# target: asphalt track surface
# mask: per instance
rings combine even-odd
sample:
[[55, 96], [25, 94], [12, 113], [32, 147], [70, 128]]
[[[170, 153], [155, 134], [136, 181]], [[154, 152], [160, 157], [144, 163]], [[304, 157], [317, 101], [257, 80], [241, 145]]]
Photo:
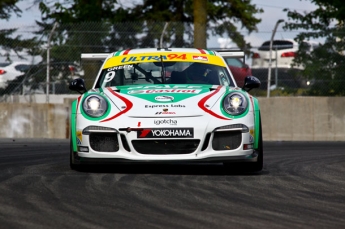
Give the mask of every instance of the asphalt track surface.
[[283, 228], [345, 228], [345, 142], [264, 142], [264, 170], [257, 174], [249, 174], [226, 171], [221, 164], [147, 165], [103, 166], [80, 172], [69, 170], [69, 140], [33, 139], [0, 139], [0, 228], [147, 228]]

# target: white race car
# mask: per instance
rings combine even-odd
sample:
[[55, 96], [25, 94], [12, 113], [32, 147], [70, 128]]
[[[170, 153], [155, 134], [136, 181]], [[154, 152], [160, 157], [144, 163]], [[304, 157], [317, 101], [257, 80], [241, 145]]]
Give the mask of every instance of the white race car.
[[251, 75], [246, 78], [243, 88], [238, 88], [226, 63], [220, 53], [209, 50], [186, 48], [152, 49], [130, 49], [109, 54], [82, 54], [82, 59], [97, 60], [104, 60], [101, 68], [91, 89], [86, 89], [83, 79], [75, 79], [70, 84], [70, 89], [82, 93], [80, 97], [72, 103], [71, 118], [71, 128], [70, 167], [77, 170], [86, 164], [105, 163], [140, 163], [213, 162], [217, 163], [222, 162], [226, 167], [245, 169], [249, 171], [261, 171], [263, 166], [263, 153], [260, 112], [258, 100], [249, 94], [249, 89], [260, 87], [260, 81]]

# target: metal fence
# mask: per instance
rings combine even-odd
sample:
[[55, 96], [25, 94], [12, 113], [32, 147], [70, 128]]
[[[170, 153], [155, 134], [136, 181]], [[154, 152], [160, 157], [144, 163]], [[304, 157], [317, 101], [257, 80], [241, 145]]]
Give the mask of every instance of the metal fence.
[[[15, 63], [22, 61], [28, 62], [29, 67], [24, 70], [13, 70], [10, 75], [5, 77], [6, 73], [0, 74], [0, 101], [8, 95], [46, 94], [48, 89], [50, 94], [67, 94], [74, 93], [68, 90], [68, 82], [77, 77], [84, 77], [87, 86], [91, 87], [101, 63], [80, 63], [80, 53], [101, 52], [110, 52], [129, 48], [150, 47], [193, 47], [193, 28], [183, 23], [149, 22], [127, 23], [115, 24], [99, 23], [85, 23], [62, 25], [58, 25], [54, 28], [44, 28], [24, 26], [20, 27], [15, 34], [24, 38], [35, 38], [35, 46], [16, 50], [16, 52], [11, 51], [6, 47], [2, 46], [0, 53], [0, 69], [6, 69], [8, 61]], [[331, 82], [319, 81], [312, 77], [302, 76], [301, 71], [293, 69], [281, 71], [272, 66], [271, 96], [303, 96], [314, 95], [313, 90], [328, 90], [327, 85]], [[260, 79], [262, 87], [251, 92], [257, 96], [267, 96], [267, 89], [268, 69], [252, 69], [253, 75]], [[269, 40], [271, 34], [267, 32], [260, 32], [255, 35], [259, 37], [261, 41]], [[279, 31], [280, 36], [292, 38], [295, 33]], [[221, 45], [210, 44], [210, 49], [220, 49]], [[251, 68], [251, 59], [248, 55], [246, 62]], [[252, 47], [251, 51], [255, 51], [260, 43]], [[340, 78], [335, 83], [344, 83]], [[211, 40], [213, 35], [208, 31]], [[11, 44], [12, 47], [17, 47], [17, 44]]]

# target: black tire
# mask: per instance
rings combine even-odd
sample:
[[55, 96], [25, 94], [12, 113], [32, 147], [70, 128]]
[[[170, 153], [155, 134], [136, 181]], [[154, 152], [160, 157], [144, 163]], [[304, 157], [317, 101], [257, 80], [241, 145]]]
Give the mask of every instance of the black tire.
[[79, 164], [75, 164], [74, 159], [74, 154], [72, 140], [72, 136], [70, 139], [70, 168], [73, 170], [81, 170], [81, 165]]
[[255, 151], [258, 153], [258, 157], [257, 162], [253, 163], [249, 163], [247, 164], [249, 173], [250, 172], [258, 172], [262, 171], [263, 167], [263, 144], [262, 135], [261, 120], [261, 116], [260, 119], [259, 136], [258, 149]]
[[232, 171], [245, 172], [258, 172], [262, 171], [263, 167], [263, 147], [262, 132], [261, 121], [261, 117], [259, 114], [259, 123], [260, 121], [259, 128], [259, 137], [258, 148], [255, 150], [258, 155], [258, 158], [256, 162], [252, 162], [234, 163], [223, 163], [226, 168]]

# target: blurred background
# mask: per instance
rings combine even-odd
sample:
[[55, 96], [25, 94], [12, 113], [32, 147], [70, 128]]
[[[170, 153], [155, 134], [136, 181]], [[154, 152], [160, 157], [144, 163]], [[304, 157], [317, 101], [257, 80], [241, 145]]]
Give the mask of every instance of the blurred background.
[[[89, 0], [77, 1], [48, 1], [42, 0], [28, 1], [12, 0], [0, 6], [0, 101], [8, 101], [9, 96], [18, 95], [72, 94], [68, 89], [68, 83], [73, 79], [83, 77], [87, 86], [91, 87], [100, 66], [100, 62], [80, 62], [80, 53], [105, 53], [132, 48], [157, 47], [195, 47], [198, 41], [202, 41], [198, 47], [214, 50], [225, 49], [243, 50], [246, 56], [226, 61], [236, 79], [242, 79], [248, 75], [253, 75], [260, 79], [262, 85], [260, 89], [251, 91], [254, 96], [343, 96], [345, 92], [344, 86], [343, 23], [343, 16], [334, 14], [345, 7], [336, 3], [332, 5], [325, 0], [316, 5], [316, 1], [310, 0], [303, 1], [295, 0], [287, 1], [259, 0], [238, 2], [233, 0], [214, 1], [194, 0], [169, 2], [165, 1], [113, 1], [108, 0], [96, 1]], [[204, 26], [205, 33], [195, 33], [200, 23]], [[321, 14], [319, 10], [329, 6], [329, 10]], [[237, 83], [242, 87], [243, 80]]]

